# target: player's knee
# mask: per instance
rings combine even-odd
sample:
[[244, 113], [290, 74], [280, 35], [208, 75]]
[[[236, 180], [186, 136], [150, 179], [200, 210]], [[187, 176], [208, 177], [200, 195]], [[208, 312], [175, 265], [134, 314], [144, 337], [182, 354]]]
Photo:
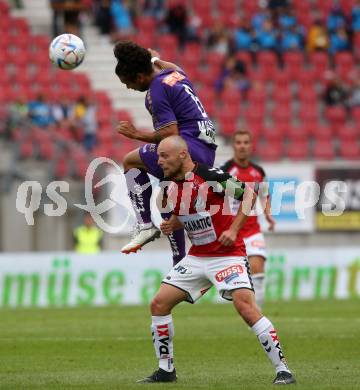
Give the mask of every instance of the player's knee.
[[132, 154], [134, 152], [131, 152], [126, 154], [123, 160], [123, 164], [124, 168], [125, 171], [135, 167], [134, 162], [134, 160]]
[[251, 295], [249, 294], [245, 294], [247, 295], [241, 294], [241, 290], [236, 290], [233, 294], [233, 301], [236, 308], [238, 312], [246, 322], [247, 321], [260, 313], [256, 305], [255, 300], [253, 293]]
[[167, 303], [159, 297], [155, 296], [151, 302], [150, 306], [151, 314], [156, 316], [159, 315], [167, 315], [170, 313], [171, 309]]

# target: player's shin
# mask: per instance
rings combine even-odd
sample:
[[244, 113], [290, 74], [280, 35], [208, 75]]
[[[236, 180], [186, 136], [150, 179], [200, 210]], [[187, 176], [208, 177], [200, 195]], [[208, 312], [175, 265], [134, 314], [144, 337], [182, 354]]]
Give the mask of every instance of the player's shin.
[[151, 326], [153, 341], [154, 346], [156, 355], [159, 361], [159, 368], [160, 368], [171, 373], [174, 369], [173, 354], [173, 345], [174, 327], [172, 318], [172, 314], [164, 316], [152, 316], [152, 322]]
[[[184, 233], [184, 229], [179, 230], [175, 231], [174, 232], [167, 236], [171, 247], [173, 259], [173, 265], [176, 265], [186, 254], [185, 237]], [[162, 218], [164, 219], [168, 219], [170, 218], [172, 214], [170, 213], [161, 213]]]
[[152, 188], [149, 177], [145, 170], [136, 168], [132, 168], [125, 172], [125, 176], [131, 202], [135, 212], [138, 223], [142, 225], [146, 228], [152, 226], [150, 207], [150, 201], [152, 193]]
[[256, 273], [258, 274], [253, 274], [252, 277], [253, 286], [255, 293], [255, 297], [257, 305], [261, 308], [263, 307], [264, 301], [265, 288], [264, 283], [264, 273]]
[[259, 340], [268, 357], [274, 366], [277, 373], [283, 371], [290, 372], [281, 348], [280, 342], [278, 338], [277, 333], [273, 325], [267, 318], [263, 316], [262, 318], [255, 323], [252, 327], [253, 332], [255, 333]]

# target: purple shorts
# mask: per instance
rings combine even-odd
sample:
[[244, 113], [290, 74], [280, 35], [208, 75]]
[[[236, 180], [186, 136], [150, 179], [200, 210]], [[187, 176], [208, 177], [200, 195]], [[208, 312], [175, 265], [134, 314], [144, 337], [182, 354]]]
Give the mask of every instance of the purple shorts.
[[[157, 144], [144, 144], [139, 150], [140, 157], [142, 161], [147, 168], [148, 172], [149, 173], [159, 179], [163, 179], [163, 172], [161, 168], [158, 164]], [[191, 142], [187, 141], [189, 152], [193, 161], [205, 164], [212, 167], [214, 163], [216, 150], [212, 148], [201, 142]]]

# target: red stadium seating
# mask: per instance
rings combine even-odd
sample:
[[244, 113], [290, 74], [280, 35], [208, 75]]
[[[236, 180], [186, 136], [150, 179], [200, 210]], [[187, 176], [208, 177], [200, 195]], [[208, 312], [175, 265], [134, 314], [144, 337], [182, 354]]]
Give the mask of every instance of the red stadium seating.
[[261, 143], [257, 145], [256, 153], [258, 157], [262, 160], [269, 161], [277, 161], [281, 158], [282, 152], [282, 144], [280, 143], [271, 144], [266, 142], [262, 143]]
[[308, 142], [305, 140], [301, 141], [293, 141], [284, 147], [285, 153], [287, 157], [293, 160], [303, 160], [307, 159], [308, 155]]
[[352, 160], [357, 160], [357, 162], [360, 158], [360, 148], [358, 142], [348, 141], [344, 141], [340, 143], [340, 149], [339, 147], [340, 156], [345, 159]]
[[346, 120], [346, 116], [347, 116], [345, 108], [341, 106], [336, 106], [332, 107], [328, 107], [325, 112], [325, 115], [331, 126], [335, 127], [344, 126]]
[[304, 56], [303, 52], [297, 51], [291, 51], [284, 53], [283, 60], [284, 60], [285, 70], [289, 72], [289, 73], [292, 78], [296, 78], [298, 74], [299, 74], [303, 71], [304, 65]]
[[313, 157], [314, 159], [323, 160], [332, 160], [335, 156], [333, 144], [331, 140], [324, 140], [320, 142], [316, 142], [314, 146], [313, 147]]

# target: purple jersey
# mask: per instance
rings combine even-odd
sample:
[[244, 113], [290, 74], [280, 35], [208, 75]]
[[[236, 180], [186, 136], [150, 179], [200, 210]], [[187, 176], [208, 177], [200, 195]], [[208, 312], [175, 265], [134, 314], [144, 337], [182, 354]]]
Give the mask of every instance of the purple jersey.
[[194, 91], [191, 83], [182, 70], [167, 69], [157, 74], [152, 81], [146, 96], [145, 104], [152, 117], [154, 129], [158, 130], [171, 124], [177, 124], [179, 130], [179, 134], [186, 140], [188, 144], [195, 143], [204, 144], [211, 149], [215, 150], [217, 146], [215, 140], [215, 129], [204, 108]]

